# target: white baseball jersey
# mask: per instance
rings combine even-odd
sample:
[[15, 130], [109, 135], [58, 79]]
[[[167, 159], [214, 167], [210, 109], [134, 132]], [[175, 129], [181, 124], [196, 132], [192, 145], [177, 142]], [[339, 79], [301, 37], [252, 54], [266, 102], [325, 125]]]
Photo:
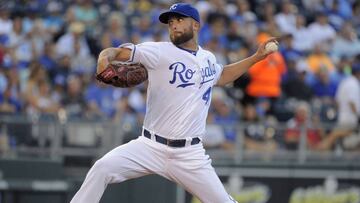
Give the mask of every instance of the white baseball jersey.
[[206, 119], [211, 99], [211, 92], [212, 88], [219, 78], [220, 78], [223, 66], [217, 64], [215, 56], [210, 52], [199, 47], [198, 51], [191, 53], [191, 51], [180, 48], [169, 42], [148, 42], [137, 45], [129, 44], [122, 45], [119, 47], [126, 47], [132, 49], [132, 54], [129, 62], [140, 63], [144, 65], [148, 70], [149, 82], [147, 93], [147, 108], [144, 123], [144, 128], [161, 136], [172, 139], [183, 139], [187, 137], [202, 137], [205, 133]]

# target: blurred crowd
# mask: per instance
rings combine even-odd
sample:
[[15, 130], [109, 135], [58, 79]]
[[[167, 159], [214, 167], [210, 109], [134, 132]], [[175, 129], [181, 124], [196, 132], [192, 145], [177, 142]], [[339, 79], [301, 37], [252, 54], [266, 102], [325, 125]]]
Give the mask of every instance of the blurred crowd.
[[[235, 127], [240, 123], [244, 123], [244, 144], [247, 149], [273, 151], [280, 148], [298, 149], [301, 135], [305, 133], [307, 147], [313, 150], [329, 150], [339, 146], [348, 149], [359, 149], [360, 136], [358, 131], [360, 110], [360, 2], [355, 0], [206, 0], [197, 1], [184, 0], [183, 2], [193, 3], [200, 12], [202, 29], [199, 34], [199, 42], [202, 47], [213, 52], [220, 64], [227, 64], [246, 58], [255, 52], [258, 44], [272, 37], [277, 37], [280, 44], [280, 50], [254, 66], [244, 75], [228, 87], [214, 89], [211, 108], [208, 119], [208, 139], [204, 142], [210, 147], [222, 147], [232, 150], [237, 132]], [[122, 125], [127, 132], [137, 134], [145, 112], [146, 94], [146, 83], [131, 89], [114, 88], [97, 82], [94, 78], [97, 56], [102, 49], [130, 42], [137, 44], [146, 41], [168, 41], [167, 27], [158, 22], [158, 17], [161, 12], [168, 9], [174, 2], [170, 0], [66, 0], [62, 1], [48, 0], [39, 0], [17, 1], [0, 2], [0, 113], [5, 114], [26, 114], [40, 118], [53, 115], [67, 121], [79, 119], [94, 120], [111, 120]]]

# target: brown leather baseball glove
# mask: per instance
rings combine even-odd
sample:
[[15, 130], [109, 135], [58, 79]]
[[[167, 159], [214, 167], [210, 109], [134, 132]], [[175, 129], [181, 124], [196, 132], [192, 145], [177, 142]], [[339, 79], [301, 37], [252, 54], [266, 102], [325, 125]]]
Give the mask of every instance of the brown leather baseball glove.
[[146, 68], [141, 64], [109, 64], [104, 71], [96, 75], [96, 79], [107, 84], [110, 84], [114, 86], [123, 88], [132, 87], [137, 85], [140, 84], [148, 79], [148, 74]]

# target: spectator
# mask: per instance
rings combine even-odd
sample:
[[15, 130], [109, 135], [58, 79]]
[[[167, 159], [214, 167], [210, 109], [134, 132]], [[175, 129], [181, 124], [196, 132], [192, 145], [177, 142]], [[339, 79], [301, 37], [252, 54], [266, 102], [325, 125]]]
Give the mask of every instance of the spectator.
[[332, 26], [328, 23], [328, 18], [326, 14], [322, 12], [319, 12], [316, 16], [316, 21], [310, 24], [309, 27], [309, 31], [308, 36], [309, 34], [312, 38], [314, 42], [320, 43], [331, 44], [334, 39], [336, 36], [336, 32]]
[[46, 9], [47, 13], [43, 20], [44, 26], [48, 32], [52, 35], [55, 35], [60, 32], [64, 25], [64, 20], [62, 17], [62, 13], [63, 7], [61, 3], [60, 2], [52, 1], [50, 2], [49, 2]]
[[234, 143], [228, 142], [226, 140], [224, 131], [222, 127], [218, 125], [213, 123], [213, 112], [209, 112], [207, 119], [208, 118], [206, 129], [206, 135], [204, 136], [203, 143], [206, 149], [207, 148], [218, 148], [222, 149], [224, 148], [229, 150], [233, 150], [236, 148], [235, 147]]
[[52, 93], [50, 88], [51, 88], [48, 82], [44, 80], [42, 80], [38, 82], [38, 93], [36, 96], [36, 98], [33, 103], [32, 102], [30, 106], [28, 106], [27, 111], [30, 115], [37, 114], [44, 115], [49, 114], [53, 114], [57, 112], [59, 110], [60, 106], [52, 97]]
[[329, 1], [327, 7], [328, 7], [326, 11], [327, 15], [328, 15], [330, 24], [337, 30], [341, 29], [342, 24], [346, 21], [351, 19], [352, 17], [352, 11], [351, 6], [349, 1], [345, 0], [332, 0], [334, 1]]
[[[132, 108], [136, 111], [135, 112], [139, 114], [139, 117], [144, 116], [145, 116], [146, 108], [146, 86], [140, 86], [138, 87], [132, 88], [129, 90], [128, 97], [128, 102], [131, 108]], [[140, 118], [140, 123], [142, 123], [142, 121]]]
[[55, 50], [55, 46], [51, 41], [47, 41], [44, 45], [44, 49], [43, 54], [39, 56], [39, 63], [45, 68], [48, 73], [50, 72], [54, 72], [58, 65], [57, 62]]
[[252, 13], [248, 13], [243, 16], [243, 25], [240, 26], [238, 32], [241, 38], [242, 37], [245, 41], [246, 43], [251, 44], [252, 44], [252, 42], [256, 40], [256, 36], [258, 35], [258, 27], [256, 23], [257, 21], [256, 16], [251, 14]]
[[311, 87], [315, 96], [320, 98], [333, 100], [335, 97], [336, 90], [338, 85], [335, 81], [331, 80], [329, 72], [326, 68], [321, 68], [317, 71], [314, 83]]
[[227, 150], [233, 150], [235, 146], [235, 142], [237, 134], [235, 127], [234, 127], [238, 120], [238, 115], [235, 110], [234, 106], [230, 102], [230, 98], [227, 96], [225, 91], [219, 88], [214, 88], [212, 96], [212, 103], [210, 112], [210, 116], [208, 118], [208, 122], [209, 124], [207, 128], [207, 133], [205, 142], [208, 147], [210, 146], [212, 147], [217, 146]]
[[69, 56], [79, 55], [85, 58], [86, 58], [90, 59], [91, 57], [89, 48], [86, 39], [84, 35], [85, 27], [83, 23], [78, 22], [74, 22], [70, 24], [68, 28], [68, 32], [64, 35], [60, 37], [56, 45], [57, 56], [61, 57], [66, 55]]
[[287, 122], [287, 128], [284, 135], [285, 145], [287, 149], [292, 150], [298, 149], [302, 133], [305, 133], [306, 138], [305, 141], [306, 147], [311, 150], [323, 151], [327, 151], [333, 148], [333, 147], [336, 142], [340, 137], [336, 135], [325, 136], [325, 132], [323, 131], [323, 127], [319, 125], [318, 118], [311, 114], [310, 106], [305, 102], [300, 102], [296, 107], [294, 117]]
[[[286, 73], [286, 65], [284, 59], [280, 53], [277, 52], [270, 55], [265, 59], [258, 63], [252, 66], [248, 71], [250, 78], [250, 82], [246, 89], [246, 93], [249, 97], [250, 101], [256, 101], [257, 98], [265, 97], [266, 98], [270, 98], [275, 101], [281, 94], [281, 79], [282, 75]], [[260, 41], [265, 39], [268, 37], [262, 38], [264, 39], [259, 39]]]
[[281, 12], [275, 15], [275, 20], [281, 32], [285, 34], [289, 33], [293, 33], [294, 29], [295, 29], [296, 19], [296, 14], [297, 10], [296, 6], [289, 1], [290, 0], [285, 0], [284, 2], [283, 0]]
[[233, 16], [232, 20], [235, 21], [241, 28], [245, 23], [245, 22], [249, 20], [250, 17], [252, 21], [253, 20], [256, 21], [256, 15], [250, 10], [250, 6], [248, 0], [237, 0], [236, 3], [236, 7], [237, 11], [235, 15], [231, 15]]
[[71, 57], [66, 55], [58, 59], [59, 64], [58, 64], [56, 68], [49, 71], [49, 74], [54, 84], [58, 84], [64, 86], [65, 86], [66, 82], [67, 81], [69, 76], [71, 73]]
[[233, 127], [236, 123], [238, 119], [238, 115], [233, 105], [231, 102], [230, 98], [226, 95], [225, 91], [221, 89], [213, 89], [212, 103], [212, 107], [214, 114], [213, 118], [214, 120], [213, 122], [218, 125], [223, 126], [225, 134], [226, 140], [233, 142], [235, 141], [236, 137], [236, 131]]
[[341, 81], [350, 75], [351, 75], [351, 71], [352, 69], [351, 67], [354, 62], [353, 61], [353, 57], [344, 57], [346, 56], [340, 58], [340, 59], [337, 63], [336, 67], [337, 67], [336, 71], [337, 71], [333, 76], [334, 81], [338, 84], [340, 84]]
[[135, 34], [139, 36], [140, 38], [140, 42], [144, 42], [152, 40], [152, 36], [154, 31], [156, 30], [152, 29], [151, 30], [152, 23], [151, 25], [151, 20], [150, 16], [144, 14], [136, 18], [135, 22], [138, 22], [134, 28], [132, 33], [130, 34]]
[[294, 49], [295, 49], [302, 52], [309, 52], [313, 47], [314, 41], [311, 34], [309, 34], [309, 29], [306, 25], [306, 20], [304, 16], [300, 14], [299, 13], [296, 17], [296, 27], [292, 33], [293, 37], [294, 37], [293, 41], [293, 45]]
[[65, 95], [61, 103], [62, 103], [63, 106], [69, 119], [84, 118], [86, 114], [86, 104], [83, 93], [83, 87], [82, 82], [79, 77], [75, 75], [72, 75], [68, 78], [66, 88], [67, 90]]
[[240, 49], [244, 46], [244, 39], [240, 36], [239, 31], [241, 26], [238, 25], [235, 21], [231, 21], [228, 29], [227, 36], [227, 41], [229, 42], [225, 48], [229, 51], [236, 51]]
[[74, 72], [86, 74], [92, 74], [95, 70], [95, 59], [90, 55], [85, 55], [81, 54], [81, 44], [79, 41], [75, 41], [74, 47], [75, 51], [74, 55], [71, 56], [71, 70]]
[[136, 89], [132, 89], [129, 95], [127, 95], [128, 93], [123, 94], [121, 98], [117, 101], [116, 106], [116, 112], [114, 118], [115, 123], [121, 126], [124, 131], [125, 141], [126, 142], [132, 139], [134, 139], [139, 135], [137, 134], [139, 127], [140, 129], [145, 113], [145, 102], [142, 94]]
[[222, 47], [222, 46], [219, 41], [218, 38], [212, 38], [205, 46], [205, 48], [213, 53], [214, 53], [215, 57], [216, 57], [220, 64], [226, 64], [225, 52], [223, 48], [219, 48]]
[[20, 81], [18, 71], [15, 69], [11, 69], [6, 72], [7, 76], [6, 83], [6, 87], [5, 89], [0, 91], [0, 112], [5, 112], [18, 113], [22, 110], [23, 104], [23, 99], [21, 96]]
[[312, 98], [313, 94], [311, 88], [306, 82], [306, 77], [309, 71], [308, 68], [305, 63], [298, 63], [294, 60], [289, 60], [288, 64], [288, 68], [287, 79], [283, 84], [283, 91], [286, 97], [289, 98], [294, 98], [298, 100], [308, 101]]
[[[120, 122], [119, 122], [123, 129], [125, 134], [125, 138], [123, 139], [136, 139], [138, 135], [137, 133], [139, 128], [141, 128], [140, 117], [138, 113], [129, 105], [127, 98], [123, 98], [121, 101], [121, 105], [123, 105], [123, 109], [121, 112], [121, 114], [117, 114], [117, 117], [121, 119]], [[117, 112], [120, 112], [119, 108]]]
[[22, 27], [23, 25], [23, 31], [26, 35], [27, 34], [32, 31], [34, 27], [34, 23], [37, 21], [40, 21], [42, 25], [42, 20], [40, 17], [39, 12], [40, 14], [40, 10], [38, 7], [34, 6], [27, 6], [29, 7], [25, 8], [24, 13]]
[[21, 108], [21, 101], [13, 96], [12, 96], [11, 92], [11, 88], [9, 85], [6, 90], [1, 94], [0, 95], [0, 113], [13, 113], [20, 112]]
[[112, 47], [117, 47], [123, 43], [125, 39], [125, 35], [124, 37], [125, 32], [124, 19], [123, 21], [124, 16], [123, 16], [117, 12], [112, 12], [108, 17], [106, 27], [104, 32], [102, 36], [101, 43], [103, 48]]
[[91, 119], [99, 120], [109, 118], [113, 118], [116, 113], [116, 107], [117, 101], [122, 98], [121, 97], [122, 94], [116, 93], [122, 90], [117, 89], [116, 91], [113, 87], [112, 87], [101, 83], [96, 81], [95, 83], [91, 83], [87, 88], [85, 91], [85, 98], [87, 107], [89, 110], [88, 117]]
[[293, 48], [293, 38], [292, 34], [286, 34], [286, 35], [282, 37], [282, 39], [280, 43], [280, 52], [284, 58], [287, 63], [288, 63], [289, 60], [296, 60], [303, 56], [302, 52], [299, 51]]
[[335, 39], [331, 50], [332, 57], [335, 57], [335, 59], [339, 59], [341, 57], [353, 57], [359, 54], [360, 54], [360, 41], [351, 23], [349, 22], [345, 22], [342, 27], [338, 35]]
[[27, 107], [29, 107], [33, 109], [37, 109], [38, 107], [39, 99], [40, 85], [43, 81], [47, 81], [48, 79], [46, 71], [42, 67], [40, 64], [35, 61], [33, 61], [30, 65], [30, 70], [29, 77], [25, 80], [22, 82], [25, 83], [22, 88], [25, 100]]
[[10, 33], [12, 32], [13, 26], [12, 20], [8, 17], [10, 17], [10, 14], [9, 9], [2, 6], [0, 6], [0, 35], [6, 37], [6, 38], [9, 37]]
[[340, 84], [338, 89], [336, 93], [336, 100], [338, 107], [338, 113], [337, 128], [333, 130], [330, 134], [330, 136], [339, 137], [343, 137], [349, 135], [352, 131], [358, 127], [360, 115], [360, 64], [355, 64], [352, 69], [352, 75], [343, 80]]
[[[67, 26], [71, 25], [71, 23], [76, 22], [78, 22], [76, 18], [75, 13], [73, 7], [68, 7], [66, 10], [64, 17], [65, 24], [63, 24]], [[65, 33], [60, 33], [63, 34]]]
[[[276, 37], [281, 37], [282, 35], [282, 34], [277, 25], [276, 26], [276, 21], [272, 18], [271, 18], [266, 21], [267, 22], [262, 23], [259, 27], [259, 33], [257, 37], [258, 37], [264, 34], [265, 32], [265, 35], [268, 35]], [[252, 44], [253, 44], [253, 42], [249, 42]]]
[[258, 15], [260, 20], [264, 22], [275, 21], [275, 15], [276, 9], [274, 3], [270, 1], [267, 1], [263, 4], [258, 6], [256, 14]]
[[13, 28], [10, 34], [9, 35], [9, 47], [11, 52], [13, 52], [13, 56], [11, 59], [11, 63], [18, 66], [22, 68], [27, 68], [31, 60], [33, 59], [34, 55], [33, 50], [34, 50], [31, 42], [29, 39], [29, 35], [26, 35], [23, 28], [23, 19], [19, 17], [16, 17], [13, 21]]
[[313, 51], [307, 58], [307, 62], [309, 66], [310, 70], [313, 74], [315, 74], [322, 68], [326, 69], [328, 72], [332, 73], [335, 71], [335, 67], [331, 59], [328, 55], [325, 50], [325, 46], [323, 43], [320, 43], [316, 44]]
[[245, 41], [238, 33], [239, 28], [237, 23], [233, 21], [231, 21], [229, 29], [227, 35], [227, 41], [229, 42], [228, 45], [225, 50], [224, 49], [226, 55], [225, 55], [227, 63], [232, 63], [247, 57], [250, 55], [250, 48], [248, 44]]
[[44, 27], [43, 23], [41, 19], [36, 19], [32, 24], [32, 28], [27, 34], [28, 39], [31, 43], [33, 55], [32, 58], [35, 59], [36, 59], [42, 55], [44, 51], [44, 47], [46, 42], [51, 40], [51, 37], [47, 31]]
[[210, 15], [209, 15], [207, 20], [207, 24], [202, 27], [199, 34], [200, 37], [199, 40], [200, 45], [204, 46], [208, 43], [213, 39], [216, 38], [219, 42], [219, 47], [217, 48], [223, 48], [227, 46], [226, 36], [226, 32], [225, 27], [227, 26], [228, 22], [228, 18], [227, 16], [222, 14], [215, 13]]
[[255, 106], [251, 104], [247, 104], [244, 108], [244, 116], [243, 120], [245, 123], [244, 136], [245, 134], [244, 143], [245, 149], [253, 151], [259, 151], [272, 152], [278, 149], [278, 145], [274, 138], [275, 134], [274, 128], [271, 128], [274, 130], [270, 130], [269, 126], [268, 126], [263, 122], [259, 122], [261, 121], [257, 114]]
[[90, 0], [77, 0], [75, 5], [73, 6], [72, 7], [76, 21], [82, 22], [85, 26], [85, 31], [91, 35], [92, 35], [95, 30], [95, 26], [98, 20], [98, 12], [95, 8], [92, 1]]

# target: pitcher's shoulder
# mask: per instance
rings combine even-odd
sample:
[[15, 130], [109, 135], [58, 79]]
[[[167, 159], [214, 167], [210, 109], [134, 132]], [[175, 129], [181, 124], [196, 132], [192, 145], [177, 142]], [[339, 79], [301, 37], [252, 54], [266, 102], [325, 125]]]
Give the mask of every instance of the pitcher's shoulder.
[[215, 55], [210, 51], [202, 48], [201, 46], [200, 49], [201, 50], [199, 50], [201, 54], [212, 57], [212, 58], [216, 59]]
[[165, 48], [176, 48], [176, 47], [173, 43], [165, 41], [161, 41], [163, 42], [155, 42], [158, 43], [159, 46]]
[[147, 42], [143, 42], [138, 44], [138, 46], [155, 46], [153, 47], [158, 46], [160, 45], [160, 42], [157, 42], [149, 41]]
[[175, 46], [170, 42], [164, 42], [166, 41], [159, 42], [155, 42], [151, 41], [149, 42], [144, 42], [138, 45], [142, 46], [155, 47], [156, 47], [160, 49], [161, 50], [174, 48]]

